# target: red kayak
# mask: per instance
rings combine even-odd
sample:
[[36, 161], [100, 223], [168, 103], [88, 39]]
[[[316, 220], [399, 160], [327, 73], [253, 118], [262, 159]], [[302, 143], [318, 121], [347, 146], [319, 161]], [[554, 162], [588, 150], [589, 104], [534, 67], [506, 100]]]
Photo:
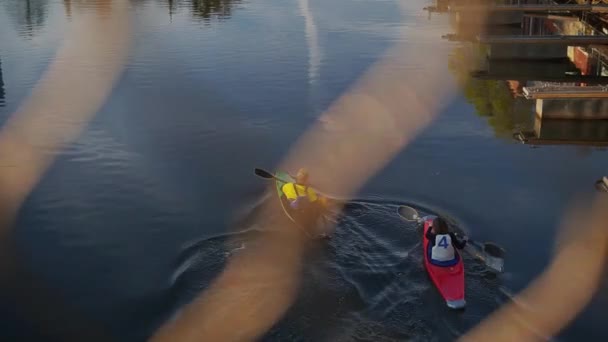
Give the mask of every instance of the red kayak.
[[424, 263], [426, 269], [431, 279], [442, 296], [446, 301], [447, 307], [454, 309], [460, 309], [464, 308], [466, 304], [465, 297], [465, 283], [464, 266], [462, 258], [456, 250], [458, 260], [453, 266], [439, 266], [431, 264], [429, 250], [428, 246], [430, 242], [425, 237], [427, 230], [431, 228], [432, 219], [427, 219], [424, 223], [423, 235]]

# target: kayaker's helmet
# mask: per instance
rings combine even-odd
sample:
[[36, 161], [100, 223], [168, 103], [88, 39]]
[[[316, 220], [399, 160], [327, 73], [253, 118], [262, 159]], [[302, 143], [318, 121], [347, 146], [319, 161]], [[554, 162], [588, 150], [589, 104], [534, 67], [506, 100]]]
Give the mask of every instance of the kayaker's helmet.
[[296, 182], [299, 184], [305, 185], [308, 184], [309, 175], [308, 171], [304, 168], [300, 168], [297, 173], [296, 178]]
[[448, 231], [448, 226], [444, 219], [438, 217], [433, 220], [432, 225], [435, 234], [448, 234], [449, 230]]

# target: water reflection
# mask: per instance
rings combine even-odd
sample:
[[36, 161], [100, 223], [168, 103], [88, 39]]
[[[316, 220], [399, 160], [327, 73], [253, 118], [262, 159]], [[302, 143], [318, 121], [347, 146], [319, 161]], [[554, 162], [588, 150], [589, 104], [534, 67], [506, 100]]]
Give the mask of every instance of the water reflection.
[[535, 145], [558, 144], [582, 145], [595, 146], [604, 146], [608, 145], [608, 120], [570, 120], [548, 119], [543, 119], [539, 116], [535, 116], [534, 125], [534, 130], [516, 132], [514, 137], [524, 143]]
[[[221, 120], [231, 114], [228, 110], [215, 110], [213, 101], [199, 95], [204, 94], [205, 88], [235, 94], [231, 100], [237, 106], [237, 98], [247, 96], [236, 91], [231, 91], [229, 87], [237, 87], [239, 82], [251, 87], [253, 97], [264, 95], [264, 84], [279, 80], [279, 77], [263, 79], [261, 76], [273, 70], [264, 67], [262, 63], [244, 65], [258, 73], [245, 74], [238, 64], [244, 64], [244, 61], [256, 57], [258, 50], [234, 50], [234, 46], [244, 46], [253, 35], [237, 36], [230, 43], [209, 50], [228, 60], [225, 64], [208, 63], [194, 66], [195, 62], [184, 67], [189, 75], [198, 73], [203, 76], [191, 82], [192, 78], [184, 77], [185, 73], [155, 73], [157, 67], [175, 71], [175, 59], [169, 58], [178, 53], [180, 57], [189, 57], [200, 53], [201, 43], [176, 24], [172, 28], [165, 25], [153, 28], [155, 33], [161, 30], [178, 29], [165, 38], [156, 38], [151, 45], [152, 49], [144, 49], [134, 56], [133, 61], [147, 60], [151, 50], [160, 60], [166, 59], [167, 66], [149, 63], [139, 70], [131, 68], [106, 106], [107, 110], [101, 110], [97, 120], [90, 125], [91, 131], [85, 131], [83, 140], [77, 142], [78, 151], [69, 151], [43, 190], [45, 196], [38, 197], [38, 202], [33, 203], [43, 208], [30, 208], [25, 217], [34, 217], [23, 226], [32, 230], [25, 230], [24, 238], [41, 236], [39, 244], [30, 245], [33, 253], [40, 249], [34, 248], [44, 243], [48, 246], [45, 253], [38, 254], [38, 260], [46, 261], [44, 255], [60, 255], [47, 263], [40, 262], [34, 265], [49, 271], [47, 274], [54, 274], [72, 300], [85, 302], [81, 305], [99, 313], [117, 330], [116, 334], [123, 336], [125, 340], [138, 340], [128, 338], [136, 330], [138, 335], [140, 330], [151, 331], [154, 323], [160, 320], [156, 317], [157, 312], [164, 318], [172, 313], [167, 307], [177, 307], [175, 298], [186, 299], [195, 289], [197, 291], [207, 287], [208, 280], [204, 283], [195, 281], [178, 281], [181, 286], [172, 286], [163, 278], [165, 274], [181, 274], [182, 266], [190, 268], [188, 273], [201, 273], [201, 278], [210, 279], [216, 274], [214, 272], [223, 266], [228, 257], [224, 254], [224, 250], [215, 246], [222, 243], [205, 244], [205, 248], [199, 248], [207, 252], [201, 255], [201, 268], [180, 263], [175, 273], [170, 273], [168, 267], [163, 267], [165, 259], [169, 264], [184, 242], [193, 237], [205, 236], [213, 225], [178, 207], [179, 200], [173, 200], [172, 181], [180, 176], [193, 192], [182, 192], [179, 195], [203, 198], [194, 204], [203, 213], [201, 216], [220, 217], [228, 208], [219, 209], [206, 201], [206, 193], [211, 193], [213, 201], [222, 203], [224, 193], [233, 201], [241, 200], [252, 187], [256, 193], [256, 189], [244, 172], [250, 169], [254, 149], [260, 155], [255, 157], [256, 164], [271, 164], [272, 158], [280, 158], [285, 151], [270, 145], [289, 142], [300, 133], [301, 122], [296, 115], [284, 121], [275, 118], [288, 116], [289, 111], [277, 111], [263, 127], [255, 121], [248, 121], [245, 115], [237, 118], [243, 122]], [[352, 95], [347, 94], [343, 97], [347, 99], [337, 104], [329, 120], [334, 119], [336, 126], [343, 129], [335, 134], [325, 134], [323, 131], [309, 140], [318, 144], [308, 144], [301, 149], [310, 153], [309, 164], [317, 168], [316, 175], [322, 174], [333, 183], [342, 183], [342, 188], [354, 187], [379, 169], [382, 165], [376, 166], [370, 161], [379, 155], [386, 159], [393, 157], [397, 150], [409, 141], [408, 135], [412, 134], [414, 127], [425, 123], [425, 119], [415, 117], [437, 112], [437, 98], [443, 98], [445, 84], [442, 66], [445, 62], [442, 49], [435, 50], [435, 44], [413, 50], [412, 46], [419, 47], [414, 40], [399, 39], [407, 45], [405, 58], [401, 54], [386, 54], [394, 58], [373, 69], [372, 78]], [[331, 297], [324, 294], [330, 291], [324, 291], [327, 283], [336, 289], [336, 303], [346, 303], [341, 310], [347, 313], [359, 310], [359, 302], [376, 308], [378, 303], [384, 304], [391, 299], [391, 304], [381, 310], [373, 310], [385, 313], [388, 309], [399, 314], [379, 318], [377, 324], [359, 325], [364, 327], [361, 330], [368, 330], [379, 339], [389, 334], [383, 330], [383, 324], [404, 326], [409, 336], [425, 330], [431, 334], [427, 321], [442, 323], [450, 319], [477, 322], [485, 314], [478, 305], [472, 305], [469, 311], [457, 317], [451, 315], [446, 319], [442, 312], [426, 302], [427, 298], [418, 295], [422, 291], [434, 294], [427, 280], [406, 273], [397, 280], [393, 268], [403, 272], [403, 263], [419, 265], [419, 260], [411, 253], [403, 253], [406, 244], [393, 243], [404, 237], [402, 223], [395, 214], [395, 206], [387, 206], [386, 212], [374, 208], [376, 215], [364, 214], [369, 220], [355, 220], [349, 212], [348, 227], [327, 247], [323, 246], [323, 258], [330, 260], [327, 269], [336, 270], [335, 282], [332, 279], [335, 273], [304, 279], [310, 283], [317, 281], [317, 279], [330, 278], [326, 283], [319, 281], [323, 291], [312, 292], [310, 303], [323, 302], [319, 307], [333, 305], [333, 292]], [[262, 324], [272, 324], [273, 317], [269, 315], [260, 315], [264, 310], [252, 310], [248, 304], [248, 296], [258, 300], [262, 309], [271, 309], [278, 302], [280, 307], [281, 297], [290, 291], [273, 291], [272, 286], [280, 286], [297, 276], [289, 272], [291, 264], [299, 265], [294, 261], [293, 250], [280, 243], [278, 239], [270, 242], [278, 247], [265, 249], [266, 255], [255, 251], [263, 248], [256, 247], [255, 243], [238, 247], [243, 250], [229, 255], [237, 257], [232, 260], [243, 261], [243, 270], [252, 272], [245, 273], [245, 277], [220, 278], [226, 281], [215, 288], [226, 289], [227, 296], [216, 301], [212, 309], [193, 316], [192, 330], [205, 332], [200, 326], [209, 326], [216, 322], [217, 327], [224, 327], [229, 331], [252, 331], [242, 326], [241, 322], [247, 323], [250, 317], [261, 317]], [[88, 68], [79, 69], [80, 63], [63, 63], [66, 71], [58, 73], [63, 78], [79, 80], [87, 82], [85, 87], [65, 85], [57, 87], [57, 82], [47, 82], [54, 90], [69, 89], [70, 92], [58, 91], [55, 96], [45, 96], [40, 99], [56, 101], [52, 107], [63, 118], [67, 116], [71, 126], [89, 121], [80, 117], [65, 115], [74, 108], [73, 101], [80, 102], [90, 98], [90, 96], [78, 96], [78, 93], [91, 91], [91, 96], [99, 96], [105, 92], [91, 87], [96, 77], [85, 77], [88, 71], [100, 70], [99, 66], [89, 64]], [[492, 175], [490, 191], [505, 189], [491, 184], [505, 183], [512, 186], [518, 192], [503, 194], [497, 197], [530, 204], [538, 195], [538, 188], [520, 190], [527, 184], [525, 182], [539, 178], [535, 167], [533, 176], [524, 172], [511, 172], [511, 170]], [[518, 95], [522, 84], [514, 84], [513, 88], [518, 89], [511, 94], [511, 97], [500, 99], [500, 94], [504, 92], [504, 81], [490, 80], [485, 87], [494, 87], [492, 95], [499, 99], [481, 107], [496, 117], [502, 112], [501, 104], [506, 104], [504, 113], [513, 112], [518, 102], [530, 104]], [[461, 165], [470, 163], [470, 158], [455, 162], [454, 160], [462, 155], [455, 153], [453, 157], [449, 156], [454, 150], [450, 150], [452, 147], [461, 148], [468, 153], [471, 146], [481, 153], [495, 153], [478, 143], [488, 140], [473, 140], [473, 143], [460, 141], [468, 139], [454, 139], [449, 136], [440, 147], [445, 147], [446, 151], [438, 154], [438, 159], [454, 165], [456, 169]], [[300, 331], [289, 327], [303, 325], [308, 333], [311, 330], [321, 331], [325, 329], [309, 329], [318, 328], [319, 313], [322, 320], [328, 317], [327, 322], [337, 322], [336, 325], [343, 323], [333, 315], [324, 314], [319, 310], [314, 316], [300, 315], [299, 322], [285, 322], [288, 331], [281, 336], [279, 333], [277, 339], [297, 338]], [[291, 64], [277, 64], [274, 65], [280, 72], [280, 77], [293, 84], [303, 83], [303, 59], [289, 58]], [[467, 175], [474, 166], [480, 175], [491, 173], [486, 171], [503, 165], [500, 160], [505, 156], [497, 153], [496, 156], [475, 165], [473, 162], [466, 167]], [[84, 50], [91, 51], [91, 56], [78, 61], [94, 61], [101, 56], [106, 61], [118, 50], [114, 46], [96, 46]], [[481, 216], [488, 206], [476, 206], [476, 186], [454, 202], [463, 200], [463, 207], [476, 208], [474, 216]], [[112, 34], [112, 26], [100, 31], [83, 32], [84, 42], [95, 42], [95, 33], [107, 34], [109, 38], [130, 37], [128, 33]], [[362, 38], [349, 32], [341, 32], [337, 39], [323, 45], [327, 48], [329, 57], [330, 49], [345, 49], [344, 46], [332, 47], [339, 40], [351, 44], [353, 40]], [[436, 201], [445, 208], [450, 207], [450, 202], [441, 202], [436, 200], [444, 196], [450, 189], [437, 192], [437, 190], [428, 189], [429, 202]], [[408, 195], [410, 183], [404, 178], [387, 178], [386, 183], [398, 190], [392, 193], [399, 194], [399, 183], [404, 183], [401, 189], [407, 189]], [[155, 85], [154, 91], [142, 91], [132, 76], [135, 73]], [[247, 285], [270, 284], [258, 292], [269, 292], [268, 296], [256, 296], [254, 291], [247, 292]], [[45, 134], [59, 131], [57, 127], [49, 132], [46, 128], [54, 128], [59, 120], [44, 120], [44, 125], [36, 125], [40, 129], [45, 129]], [[414, 151], [420, 164], [433, 163], [433, 160], [423, 156], [437, 153], [416, 153], [424, 151], [420, 149]], [[240, 313], [249, 316], [239, 322], [238, 319], [226, 319], [220, 314], [234, 310], [234, 316]], [[485, 302], [493, 291], [482, 285], [478, 286], [479, 297]], [[527, 216], [527, 208], [519, 211], [498, 210], [516, 218]], [[499, 226], [500, 221], [507, 221], [505, 225], [512, 225], [515, 230], [518, 220], [500, 220], [506, 216], [490, 216]], [[260, 116], [264, 114], [259, 108], [250, 110], [239, 106], [249, 117]], [[142, 207], [156, 209], [151, 215], [154, 221], [148, 227], [145, 216], [148, 211], [138, 209]], [[374, 45], [359, 41], [358, 51], [374, 51]], [[268, 110], [289, 100], [277, 96], [277, 102], [270, 102], [263, 110]], [[253, 265], [245, 263], [250, 256], [262, 255], [265, 258]], [[99, 139], [92, 139], [99, 131], [113, 143], [99, 143]], [[107, 217], [102, 229], [96, 230], [95, 217]], [[134, 211], [123, 211], [122, 200], [125, 199], [132, 203]], [[540, 203], [543, 215], [553, 215], [552, 207]], [[395, 235], [386, 235], [386, 239], [376, 237], [376, 232], [386, 233], [393, 226]], [[81, 10], [76, 4], [85, 2], [74, 2], [74, 21], [78, 21]], [[40, 113], [50, 112], [42, 100], [42, 107], [48, 110], [34, 111], [34, 119], [40, 119]], [[477, 203], [488, 202], [490, 206], [497, 204], [510, 203], [487, 201], [486, 192], [480, 192], [484, 200]], [[467, 73], [462, 74], [467, 83], [479, 82]], [[467, 181], [457, 169], [454, 173], [456, 181]], [[146, 197], [159, 196], [159, 202], [147, 204]], [[77, 260], [74, 268], [61, 263], [62, 260]], [[392, 259], [407, 259], [393, 267], [387, 261]], [[57, 246], [46, 242], [44, 236], [51, 236], [50, 241], [62, 240]], [[208, 43], [207, 46], [218, 40], [214, 34], [202, 43]], [[265, 60], [278, 61], [273, 53], [263, 55]], [[46, 149], [44, 155], [47, 159], [58, 154], [48, 152], [58, 148]], [[430, 174], [434, 165], [424, 165], [424, 175]], [[268, 8], [262, 7], [254, 11], [256, 14], [270, 12]], [[444, 184], [453, 184], [449, 175], [436, 178], [446, 180]], [[166, 39], [175, 39], [176, 46], [164, 45]], [[280, 210], [273, 201], [262, 202], [270, 207]], [[544, 233], [542, 225], [533, 222], [536, 231]], [[77, 230], [72, 230], [66, 221], [78, 223]], [[151, 106], [144, 95], [157, 97]], [[326, 78], [334, 78], [339, 82], [351, 83], [340, 79], [335, 73]], [[152, 273], [161, 275], [155, 279], [146, 272], [147, 269], [155, 270]], [[71, 323], [70, 327], [80, 327], [82, 325], [71, 320], [62, 320]], [[421, 29], [406, 31], [415, 38]], [[74, 98], [67, 102], [57, 95], [68, 95]], [[515, 173], [514, 180], [502, 176], [508, 172]], [[246, 16], [244, 23], [251, 30], [253, 25], [247, 25], [253, 20]], [[423, 274], [420, 267], [412, 267], [414, 274]], [[116, 158], [106, 158], [106, 155], [125, 155], [116, 161]], [[333, 90], [327, 96], [340, 96], [340, 91]], [[200, 148], [206, 147], [217, 151], [216, 153], [208, 153]], [[359, 300], [358, 292], [372, 293]], [[361, 59], [360, 54], [349, 54], [350, 59]], [[500, 228], [485, 226], [487, 231], [499, 231]], [[348, 153], [354, 157], [352, 162], [344, 161]], [[563, 194], [552, 187], [550, 195]], [[80, 169], [74, 178], [69, 169]], [[229, 130], [222, 123], [225, 122], [234, 123]], [[415, 174], [406, 178], [425, 180]], [[156, 103], [165, 102], [168, 105], [155, 108]], [[183, 7], [183, 15], [189, 15], [189, 8]], [[238, 59], [228, 59], [233, 56], [239, 58], [241, 63], [230, 63]], [[484, 51], [473, 51], [485, 59]], [[369, 98], [377, 97], [382, 100], [379, 104]], [[142, 253], [126, 253], [125, 250], [138, 250]], [[183, 114], [197, 113], [197, 119]], [[293, 157], [297, 162], [306, 164], [301, 158]], [[354, 125], [348, 116], [356, 115]], [[225, 152], [233, 150], [233, 147], [239, 151], [235, 154]], [[130, 215], [138, 210], [143, 216]], [[64, 2], [69, 12], [71, 2]], [[536, 250], [526, 256], [536, 257]], [[225, 83], [217, 81], [221, 79], [233, 80]], [[137, 187], [131, 187], [125, 183], [136, 183]], [[21, 163], [24, 166], [36, 165], [35, 163]], [[172, 214], [163, 217], [165, 209]], [[395, 257], [387, 259], [382, 256], [388, 254]], [[213, 301], [197, 301], [196, 303], [213, 303]], [[186, 1], [180, 2], [186, 6], [193, 4]], [[351, 295], [356, 298], [349, 301], [349, 297], [342, 294]], [[298, 88], [289, 87], [293, 92], [298, 92]], [[99, 146], [99, 149], [90, 149], [88, 146]], [[338, 156], [343, 158], [332, 165]], [[287, 10], [294, 14], [295, 10], [292, 7]], [[37, 282], [30, 282], [38, 287], [42, 286]], [[147, 177], [154, 173], [152, 182]], [[304, 310], [294, 312], [297, 314], [306, 313]], [[228, 30], [219, 33], [225, 37]], [[96, 53], [114, 51], [105, 55]], [[11, 92], [17, 92], [11, 83]], [[349, 271], [359, 277], [350, 277]], [[151, 16], [158, 12], [143, 13]], [[292, 107], [303, 112], [307, 109]], [[75, 247], [69, 245], [70, 241], [77, 244]], [[88, 191], [88, 189], [99, 189], [103, 191]], [[116, 229], [123, 225], [129, 229]], [[338, 274], [346, 269], [345, 276]], [[292, 22], [284, 29], [290, 30]], [[215, 115], [205, 115], [204, 110]], [[172, 0], [172, 7], [179, 8]], [[461, 207], [455, 206], [455, 211], [461, 210]], [[32, 300], [29, 296], [20, 300]], [[26, 296], [29, 288], [22, 291]], [[360, 137], [371, 137], [372, 139], [360, 139]], [[439, 333], [434, 324], [430, 326]], [[441, 151], [443, 148], [438, 148], [432, 152]], [[282, 287], [289, 290], [290, 284]], [[402, 298], [392, 301], [397, 295]], [[197, 320], [206, 320], [198, 325]], [[280, 124], [274, 124], [269, 121], [274, 120]], [[211, 294], [222, 294], [221, 290]], [[163, 7], [161, 16], [167, 10]], [[231, 25], [217, 25], [219, 28]], [[171, 159], [164, 158], [171, 153]], [[343, 181], [347, 178], [353, 177], [350, 181]], [[418, 310], [411, 310], [413, 304]], [[63, 110], [59, 105], [68, 106]], [[81, 187], [82, 191], [72, 192]], [[194, 89], [191, 93], [184, 89]], [[490, 165], [490, 169], [484, 167], [485, 164]], [[323, 167], [331, 172], [323, 172]], [[260, 215], [264, 217], [272, 217], [272, 215]], [[219, 324], [211, 316], [216, 316]], [[453, 324], [459, 328], [463, 324]], [[159, 140], [172, 140], [167, 143]], [[295, 51], [298, 55], [303, 49]], [[422, 141], [425, 146], [429, 140]], [[361, 154], [369, 157], [359, 158]], [[447, 187], [437, 186], [439, 190]], [[179, 35], [184, 39], [175, 39]], [[160, 130], [167, 134], [158, 134]], [[345, 143], [354, 140], [351, 145]], [[91, 233], [79, 235], [79, 232]], [[70, 293], [70, 289], [79, 288]], [[75, 77], [70, 72], [77, 72]], [[407, 288], [415, 291], [406, 292]], [[353, 320], [353, 325], [360, 322]], [[316, 157], [320, 162], [314, 163]], [[81, 337], [80, 340], [91, 340]], [[133, 277], [135, 269], [137, 277]], [[99, 296], [105, 293], [109, 296]], [[45, 307], [53, 308], [50, 304]], [[551, 202], [550, 200], [537, 202]], [[203, 169], [202, 173], [196, 171]], [[116, 127], [120, 125], [120, 131]]]
[[307, 0], [299, 0], [298, 2], [301, 14], [305, 20], [305, 30], [309, 53], [309, 83], [313, 83], [318, 79], [322, 56], [321, 46], [319, 42], [318, 30], [315, 21], [313, 14], [310, 8], [309, 1]]
[[[582, 47], [559, 44], [532, 44], [520, 43], [517, 39], [534, 36], [542, 39], [555, 35], [591, 35], [595, 31], [606, 29], [606, 25], [589, 19], [594, 16], [584, 16], [517, 13], [493, 13], [492, 22], [481, 29], [471, 29], [469, 12], [451, 13], [451, 22], [454, 33], [443, 36], [449, 40], [462, 42], [451, 54], [448, 63], [449, 69], [453, 73], [465, 96], [480, 116], [488, 117], [488, 123], [494, 130], [497, 136], [506, 137], [512, 136], [523, 142], [587, 144], [605, 145], [606, 140], [603, 120], [608, 119], [608, 88], [602, 85], [608, 84], [608, 48], [601, 46]], [[448, 7], [438, 3], [435, 7], [426, 8], [430, 12], [446, 12]], [[497, 44], [496, 38], [509, 39]], [[581, 122], [577, 120], [593, 120], [589, 122]]]
[[5, 103], [5, 94], [3, 77], [2, 72], [2, 63], [0, 58], [0, 107], [3, 107]]
[[21, 36], [32, 37], [43, 27], [47, 18], [48, 14], [47, 8], [48, 4], [48, 0], [10, 0], [4, 2], [5, 9], [9, 16], [14, 21]]
[[205, 21], [210, 20], [214, 18], [221, 19], [231, 18], [235, 5], [240, 4], [242, 0], [167, 0], [169, 10], [171, 14], [175, 13], [179, 8], [189, 8], [194, 18]]
[[[56, 158], [65, 147], [75, 142], [110, 94], [125, 65], [131, 40], [129, 8], [127, 1], [79, 1], [87, 10], [79, 12], [68, 26], [63, 39], [68, 44], [60, 44], [44, 73], [14, 113], [9, 113], [0, 130], [0, 181], [2, 189], [0, 204], [0, 272], [2, 279], [0, 289], [4, 300], [0, 306], [0, 316], [11, 323], [6, 326], [28, 327], [24, 337], [9, 331], [6, 340], [104, 341], [111, 340], [97, 322], [66, 298], [63, 291], [58, 290], [41, 271], [25, 260], [18, 232], [14, 228], [19, 213], [32, 191], [55, 162]], [[25, 33], [33, 35], [36, 27], [44, 22], [47, 1], [26, 1], [17, 0], [8, 2], [12, 18], [25, 19]], [[85, 278], [91, 272], [83, 272]], [[29, 242], [37, 240], [27, 238]], [[53, 273], [61, 272], [55, 269]]]
[[485, 49], [478, 46], [457, 46], [452, 52], [448, 61], [449, 70], [453, 73], [466, 98], [475, 108], [478, 115], [488, 118], [488, 123], [493, 129], [496, 135], [502, 137], [510, 137], [514, 129], [523, 129], [532, 127], [532, 119], [530, 115], [532, 106], [528, 101], [515, 95], [519, 84], [515, 81], [508, 83], [502, 80], [484, 79], [473, 77], [470, 72], [471, 62], [476, 63], [485, 57]]
[[69, 19], [72, 15], [72, 4], [71, 0], [63, 0], [66, 14], [66, 15]]

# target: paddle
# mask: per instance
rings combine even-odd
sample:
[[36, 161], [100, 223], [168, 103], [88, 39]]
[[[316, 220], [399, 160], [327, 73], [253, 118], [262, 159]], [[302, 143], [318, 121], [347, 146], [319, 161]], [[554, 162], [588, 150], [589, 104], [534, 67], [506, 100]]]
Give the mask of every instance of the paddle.
[[290, 181], [282, 179], [267, 171], [262, 169], [256, 168], [255, 167], [254, 172], [255, 174], [260, 177], [268, 179], [276, 179], [283, 182], [287, 183], [291, 182]]
[[417, 211], [413, 208], [408, 206], [403, 206], [403, 205], [398, 208], [398, 212], [401, 217], [407, 221], [414, 222], [421, 222], [422, 218], [421, 219]]
[[[486, 266], [499, 273], [502, 273], [504, 269], [504, 250], [499, 246], [493, 243], [488, 242], [481, 244], [471, 239], [469, 239], [465, 249], [468, 253], [485, 263]], [[397, 209], [399, 214], [405, 221], [421, 223], [425, 220], [419, 214], [417, 210], [408, 206], [401, 206]], [[472, 246], [476, 246], [475, 250], [472, 250]]]

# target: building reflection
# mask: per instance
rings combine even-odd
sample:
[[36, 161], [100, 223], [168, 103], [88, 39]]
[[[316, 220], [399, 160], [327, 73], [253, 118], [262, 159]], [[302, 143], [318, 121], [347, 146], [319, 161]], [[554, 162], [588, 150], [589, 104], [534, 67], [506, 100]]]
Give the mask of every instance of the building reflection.
[[[497, 135], [514, 137], [520, 141], [531, 144], [545, 144], [608, 145], [608, 45], [608, 40], [601, 41], [608, 30], [608, 16], [601, 13], [563, 13], [559, 14], [514, 12], [494, 13], [482, 30], [470, 31], [471, 12], [455, 12], [442, 0], [437, 0], [437, 5], [426, 9], [433, 12], [449, 12], [454, 33], [445, 35], [449, 40], [463, 42], [454, 49], [449, 61], [449, 68], [462, 88], [464, 95], [479, 115], [487, 118]], [[600, 39], [597, 44], [571, 44], [551, 41], [557, 35], [564, 37], [588, 37]], [[535, 39], [533, 45], [528, 38]], [[452, 0], [450, 6], [458, 1]]]
[[564, 144], [577, 145], [604, 146], [608, 146], [608, 120], [595, 120], [597, 121], [586, 120], [544, 119], [535, 115], [534, 126], [534, 130], [521, 131], [514, 133], [514, 138], [524, 143], [534, 145], [547, 145]]
[[18, 31], [21, 36], [31, 37], [35, 36], [40, 29], [44, 27], [48, 15], [48, 11], [47, 7], [49, 2], [48, 0], [19, 0], [17, 1], [3, 1], [4, 8], [5, 8], [8, 15], [17, 27]]

